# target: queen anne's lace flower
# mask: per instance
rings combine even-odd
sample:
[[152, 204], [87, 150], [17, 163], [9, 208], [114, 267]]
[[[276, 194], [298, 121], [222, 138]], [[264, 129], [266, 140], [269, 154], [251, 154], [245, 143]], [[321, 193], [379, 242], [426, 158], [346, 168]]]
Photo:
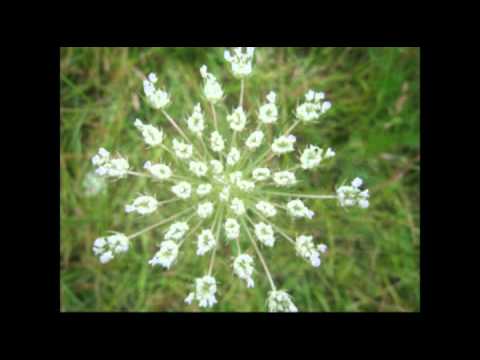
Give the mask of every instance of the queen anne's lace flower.
[[198, 105], [195, 105], [194, 110], [192, 114], [187, 120], [187, 122], [189, 130], [197, 135], [201, 135], [203, 131], [205, 128], [204, 121], [204, 117], [201, 108], [200, 104], [196, 104]]
[[226, 237], [229, 239], [236, 239], [239, 237], [240, 233], [240, 225], [236, 219], [232, 218], [228, 218], [225, 222], [224, 226], [225, 230]]
[[242, 107], [239, 107], [234, 110], [232, 114], [227, 116], [227, 121], [229, 122], [230, 126], [231, 129], [237, 132], [239, 132], [243, 131], [245, 127], [247, 122], [247, 118], [245, 113]]
[[237, 198], [233, 198], [235, 199], [232, 199], [230, 207], [233, 212], [237, 215], [240, 216], [244, 214], [246, 210], [245, 211], [245, 206], [243, 201]]
[[149, 103], [153, 108], [158, 109], [162, 109], [166, 107], [170, 102], [170, 98], [167, 92], [155, 88], [155, 83], [157, 82], [157, 78], [155, 74], [151, 73], [148, 77], [149, 78], [144, 80], [144, 92], [147, 99]]
[[119, 254], [128, 251], [129, 247], [129, 241], [128, 237], [120, 233], [119, 233], [106, 237], [98, 238], [94, 241], [93, 248], [94, 254], [98, 256], [101, 263], [106, 263], [114, 258], [115, 254]]
[[211, 133], [210, 139], [211, 149], [216, 152], [220, 152], [224, 150], [225, 146], [224, 140], [220, 133], [217, 131], [215, 131]]
[[212, 190], [212, 185], [208, 183], [204, 183], [206, 184], [200, 184], [197, 189], [196, 191], [197, 195], [201, 196], [202, 197], [208, 195]]
[[250, 134], [250, 135], [247, 139], [245, 143], [245, 144], [248, 148], [252, 150], [258, 148], [262, 143], [264, 138], [264, 134], [261, 130], [257, 130]]
[[252, 175], [255, 181], [262, 181], [266, 180], [271, 176], [271, 172], [269, 168], [257, 168], [253, 170]]
[[290, 296], [285, 291], [279, 290], [274, 290], [269, 293], [268, 300], [268, 308], [270, 312], [297, 312], [298, 310], [296, 306], [293, 303]]
[[277, 213], [275, 206], [274, 206], [268, 202], [264, 201], [260, 201], [255, 205], [256, 209], [260, 211], [264, 216], [269, 217], [274, 217]]
[[281, 136], [274, 140], [274, 141], [272, 145], [272, 149], [273, 153], [278, 155], [283, 154], [294, 151], [294, 144], [296, 140], [296, 137], [292, 135], [289, 135], [285, 136]]
[[121, 178], [127, 175], [128, 171], [130, 167], [128, 161], [121, 157], [111, 158], [110, 154], [105, 148], [100, 148], [97, 154], [92, 157], [92, 164], [97, 167], [96, 171], [95, 171], [97, 175], [106, 177], [117, 178]]
[[140, 119], [136, 119], [134, 123], [135, 127], [141, 132], [144, 138], [145, 143], [148, 145], [152, 146], [156, 146], [161, 144], [163, 140], [163, 132], [159, 130], [155, 127], [151, 125], [145, 125]]
[[281, 171], [273, 174], [273, 179], [276, 185], [284, 187], [285, 186], [290, 186], [295, 184], [296, 182], [296, 178], [294, 173], [290, 171]]
[[364, 209], [369, 207], [369, 193], [368, 189], [363, 191], [359, 189], [363, 182], [360, 178], [356, 178], [351, 182], [351, 186], [340, 186], [337, 190], [337, 194], [339, 202], [342, 207], [351, 207], [357, 205]]
[[225, 50], [224, 55], [225, 60], [231, 64], [232, 70], [233, 75], [238, 78], [242, 78], [248, 76], [252, 71], [252, 63], [254, 52], [255, 47], [247, 47], [245, 53], [241, 47], [234, 48], [233, 55], [227, 50]]
[[204, 89], [204, 95], [208, 101], [214, 104], [221, 100], [223, 96], [223, 91], [220, 85], [213, 74], [207, 72], [207, 65], [203, 65], [200, 69], [201, 76], [205, 80]]
[[309, 219], [312, 219], [314, 215], [314, 212], [307, 208], [301, 200], [297, 199], [291, 201], [287, 203], [287, 209], [289, 214], [293, 216], [298, 218], [305, 217]]
[[243, 179], [239, 179], [236, 184], [238, 188], [244, 192], [249, 192], [253, 191], [255, 187], [255, 183], [252, 181]]
[[238, 149], [234, 147], [232, 147], [230, 151], [227, 155], [227, 160], [226, 160], [228, 165], [231, 166], [235, 165], [240, 159], [240, 153]]
[[[147, 263], [169, 269], [177, 260], [181, 246], [196, 238], [196, 256], [209, 256], [207, 275], [195, 279], [194, 289], [184, 300], [190, 304], [195, 302], [201, 307], [210, 307], [216, 304], [217, 282], [212, 275], [217, 255], [223, 254], [225, 245], [234, 247], [233, 274], [246, 282], [247, 288], [253, 287], [254, 260], [247, 253], [254, 250], [271, 285], [267, 300], [268, 311], [298, 311], [285, 290], [278, 290], [262, 255], [263, 246], [273, 247], [276, 241], [286, 240], [299, 257], [318, 267], [327, 248], [325, 244], [315, 245], [311, 235], [292, 236], [282, 225], [286, 215], [296, 218], [313, 219], [315, 214], [303, 201], [335, 199], [341, 207], [358, 206], [363, 209], [369, 207], [369, 191], [361, 188], [364, 182], [357, 177], [348, 185], [340, 185], [333, 194], [302, 194], [288, 188], [298, 184], [295, 171], [314, 170], [336, 154], [332, 149], [310, 144], [300, 152], [297, 166], [285, 167], [289, 159], [275, 159], [276, 156], [294, 152], [297, 140], [293, 132], [298, 124], [315, 122], [322, 118], [331, 106], [324, 93], [311, 90], [306, 93], [305, 98], [294, 110], [296, 119], [280, 118], [277, 95], [271, 90], [257, 111], [244, 106], [258, 101], [244, 101], [247, 76], [251, 74], [254, 48], [236, 48], [232, 52], [227, 50], [224, 55], [235, 77], [240, 78], [240, 95], [230, 114], [222, 111], [226, 106], [216, 106], [224, 97], [222, 87], [216, 77], [210, 73], [205, 65], [199, 69], [203, 82], [203, 94], [208, 102], [208, 111], [203, 112], [198, 99], [191, 113], [187, 110], [179, 113], [189, 113], [179, 124], [165, 109], [172, 102], [167, 91], [156, 88], [157, 76], [152, 73], [143, 82], [146, 101], [169, 121], [166, 127], [160, 129], [137, 118], [133, 124], [139, 131], [148, 149], [156, 147], [142, 167], [143, 172], [131, 170], [127, 159], [119, 155], [113, 156], [103, 147], [91, 159], [98, 177], [116, 180], [127, 176], [138, 176], [156, 186], [155, 194], [162, 192], [162, 200], [158, 202], [153, 196], [141, 195], [125, 206], [126, 212], [154, 216], [157, 212], [160, 220], [128, 236], [120, 233], [94, 240], [93, 251], [102, 263], [107, 263], [119, 254], [128, 250], [130, 241], [147, 232], [160, 226], [163, 237], [158, 250]], [[273, 142], [264, 144], [266, 140], [273, 138]], [[291, 113], [293, 109], [285, 109], [285, 113]], [[170, 136], [170, 131], [176, 131], [175, 136]], [[163, 199], [164, 194], [171, 197]]]
[[254, 281], [252, 277], [254, 269], [253, 263], [253, 259], [250, 255], [246, 254], [241, 254], [235, 258], [233, 265], [234, 273], [241, 279], [245, 280], [247, 284], [247, 288], [254, 288]]
[[192, 190], [192, 186], [187, 182], [182, 181], [175, 185], [171, 187], [172, 192], [178, 197], [182, 199], [186, 199], [190, 197], [191, 195]]
[[186, 233], [189, 229], [188, 223], [184, 222], [177, 222], [170, 225], [170, 226], [164, 236], [165, 239], [170, 240], [179, 240], [183, 238]]
[[301, 167], [304, 169], [312, 169], [316, 167], [320, 164], [322, 160], [330, 158], [334, 156], [335, 152], [330, 148], [325, 151], [317, 146], [311, 145], [305, 149], [302, 154], [300, 159], [301, 161]]
[[259, 241], [261, 242], [265, 245], [271, 247], [273, 247], [275, 242], [274, 232], [272, 226], [268, 224], [261, 222], [255, 225], [255, 234]]
[[176, 139], [173, 139], [173, 149], [175, 153], [176, 156], [181, 159], [188, 159], [192, 157], [193, 147], [191, 144], [187, 144], [183, 142]]
[[150, 214], [156, 211], [158, 206], [158, 201], [154, 197], [148, 196], [138, 196], [133, 202], [133, 203], [125, 206], [125, 210], [127, 213], [136, 212], [141, 215], [145, 215]]
[[149, 262], [152, 266], [159, 265], [167, 269], [169, 269], [176, 259], [178, 255], [178, 245], [174, 241], [169, 240], [163, 241], [160, 245], [160, 249]]
[[195, 253], [199, 256], [202, 256], [209, 251], [213, 249], [216, 245], [216, 241], [214, 236], [211, 230], [209, 229], [205, 229], [198, 235], [197, 242], [197, 253]]
[[301, 235], [296, 238], [296, 243], [295, 247], [298, 255], [306, 259], [311, 262], [312, 266], [317, 267], [321, 265], [320, 253], [325, 253], [328, 247], [324, 244], [320, 244], [317, 246], [314, 245], [312, 236]]
[[211, 216], [214, 210], [214, 206], [213, 203], [209, 202], [198, 204], [197, 213], [200, 218], [207, 218]]
[[99, 176], [94, 172], [89, 172], [85, 177], [82, 183], [82, 186], [84, 190], [84, 196], [88, 197], [92, 197], [103, 192], [106, 188], [106, 181], [104, 177]]
[[152, 176], [158, 179], [163, 180], [169, 179], [172, 175], [172, 171], [170, 167], [168, 165], [162, 164], [153, 164], [149, 161], [145, 162], [144, 167]]
[[259, 120], [266, 124], [271, 124], [277, 122], [278, 118], [278, 110], [275, 104], [276, 96], [276, 95], [272, 90], [267, 96], [267, 100], [268, 102], [260, 107], [259, 112]]
[[230, 197], [230, 188], [229, 186], [225, 186], [227, 187], [223, 188], [219, 195], [219, 199], [224, 202], [228, 201]]
[[328, 101], [323, 101], [326, 95], [322, 92], [317, 93], [312, 90], [310, 90], [305, 94], [306, 102], [298, 106], [296, 110], [296, 116], [298, 119], [307, 123], [317, 120], [317, 119], [331, 108], [331, 103]]
[[220, 174], [223, 172], [224, 168], [222, 162], [218, 160], [211, 160], [210, 163], [212, 170], [214, 174]]
[[185, 300], [186, 303], [191, 304], [193, 300], [197, 301], [200, 307], [211, 307], [218, 302], [217, 301], [215, 295], [217, 290], [216, 281], [214, 277], [208, 275], [201, 278], [195, 279], [195, 291], [190, 293]]
[[190, 161], [189, 163], [189, 167], [190, 171], [198, 177], [202, 177], [206, 175], [208, 170], [208, 166], [204, 162], [198, 161]]

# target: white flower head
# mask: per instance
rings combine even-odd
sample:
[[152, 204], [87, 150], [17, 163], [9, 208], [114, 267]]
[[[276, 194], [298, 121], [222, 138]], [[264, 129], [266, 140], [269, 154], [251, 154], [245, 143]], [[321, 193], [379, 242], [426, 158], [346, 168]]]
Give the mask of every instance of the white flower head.
[[246, 125], [247, 121], [247, 117], [242, 107], [240, 106], [234, 110], [232, 114], [228, 115], [226, 119], [229, 123], [231, 129], [237, 132], [239, 132], [243, 131]]
[[125, 212], [130, 213], [135, 212], [141, 215], [147, 215], [152, 213], [156, 211], [158, 206], [158, 201], [154, 197], [150, 196], [143, 195], [138, 197], [134, 200], [132, 204], [125, 205]]
[[211, 160], [210, 163], [213, 173], [218, 175], [222, 173], [224, 169], [223, 170], [223, 165], [221, 161], [214, 159], [215, 160]]
[[237, 148], [233, 147], [232, 147], [230, 151], [227, 155], [226, 161], [229, 166], [232, 166], [236, 164], [240, 159], [240, 152]]
[[274, 232], [272, 226], [268, 224], [261, 222], [256, 224], [255, 225], [255, 234], [259, 241], [265, 245], [269, 247], [273, 247], [275, 242]]
[[105, 191], [107, 185], [105, 178], [101, 177], [92, 171], [87, 173], [82, 183], [82, 186], [84, 190], [84, 196], [88, 197], [92, 197]]
[[207, 164], [203, 163], [205, 162], [197, 161], [190, 161], [189, 164], [189, 170], [198, 177], [203, 177], [207, 174], [208, 168]]
[[205, 229], [198, 235], [197, 240], [197, 250], [196, 254], [199, 256], [203, 256], [206, 253], [213, 249], [216, 245], [216, 240], [211, 230], [209, 229]]
[[151, 175], [157, 179], [161, 180], [165, 180], [170, 178], [172, 176], [172, 172], [171, 168], [167, 165], [163, 164], [153, 164], [149, 161], [145, 162], [144, 167]]
[[191, 196], [192, 188], [191, 184], [187, 182], [183, 181], [171, 187], [171, 191], [178, 197], [182, 199], [186, 199], [190, 197]]
[[176, 139], [173, 139], [173, 149], [175, 153], [176, 156], [181, 159], [190, 159], [192, 156], [193, 151], [193, 147], [191, 144], [187, 144], [183, 142]]
[[230, 208], [236, 215], [240, 216], [244, 214], [245, 214], [246, 211], [244, 203], [241, 199], [237, 198], [233, 198], [231, 202]]
[[[154, 196], [140, 195], [125, 206], [125, 212], [143, 215], [153, 214], [162, 205], [161, 221], [134, 232], [130, 235], [116, 234], [96, 239], [92, 250], [101, 263], [107, 263], [129, 248], [129, 241], [157, 227], [161, 229], [162, 241], [147, 261], [151, 265], [170, 269], [178, 259], [180, 247], [194, 237], [197, 256], [213, 255], [208, 263], [208, 275], [196, 279], [193, 288], [184, 301], [190, 304], [196, 302], [201, 307], [211, 307], [216, 303], [217, 283], [211, 272], [220, 270], [214, 256], [221, 234], [235, 253], [232, 262], [233, 274], [245, 282], [248, 288], [253, 287], [254, 259], [245, 240], [253, 240], [252, 245], [266, 268], [258, 243], [262, 249], [273, 247], [276, 241], [276, 232], [293, 242], [298, 261], [306, 260], [315, 267], [319, 266], [328, 247], [324, 244], [315, 244], [313, 236], [290, 233], [281, 222], [287, 219], [277, 217], [284, 210], [291, 220], [313, 218], [315, 214], [298, 198], [323, 199], [336, 199], [341, 207], [369, 207], [369, 192], [360, 178], [338, 186], [335, 193], [314, 194], [308, 195], [284, 188], [300, 184], [296, 177], [301, 171], [317, 169], [336, 154], [332, 148], [297, 144], [297, 139], [292, 132], [297, 125], [318, 122], [332, 106], [323, 92], [307, 91], [304, 98], [292, 109], [283, 108], [281, 102], [286, 96], [271, 91], [262, 99], [245, 99], [255, 84], [248, 84], [245, 78], [251, 74], [255, 47], [226, 50], [224, 56], [230, 67], [240, 89], [239, 104], [225, 111], [232, 104], [218, 104], [226, 97], [219, 80], [203, 65], [200, 69], [202, 93], [212, 111], [207, 111], [197, 102], [179, 124], [164, 110], [172, 101], [154, 73], [150, 73], [143, 81], [146, 102], [166, 117], [172, 127], [181, 137], [167, 137], [164, 129], [137, 119], [132, 123], [147, 148], [136, 148], [142, 152], [149, 150], [154, 152], [150, 161], [144, 162], [143, 172], [131, 169], [128, 159], [102, 148], [91, 158], [96, 174], [105, 182], [105, 178], [122, 178], [128, 175], [141, 177], [140, 185], [149, 184], [161, 191], [164, 201], [158, 202]], [[285, 290], [277, 290], [273, 278], [266, 270], [273, 291], [267, 294], [268, 311], [298, 311]], [[276, 125], [280, 122], [280, 110], [294, 114], [294, 125], [287, 124], [288, 132]], [[298, 166], [292, 166], [285, 155], [294, 157], [298, 146]], [[138, 111], [138, 101], [134, 101], [134, 108]], [[197, 223], [191, 230], [190, 221]], [[259, 104], [256, 111], [251, 104]]]
[[214, 206], [212, 202], [203, 202], [205, 203], [200, 203], [197, 208], [197, 213], [199, 217], [204, 219], [210, 217], [212, 214], [214, 210]]
[[197, 187], [196, 194], [202, 197], [208, 195], [212, 190], [212, 185], [208, 183], [203, 183], [205, 184], [201, 184]]
[[236, 184], [238, 188], [244, 192], [250, 192], [254, 190], [255, 186], [255, 182], [249, 180], [241, 179], [239, 180], [238, 180]]
[[232, 218], [227, 218], [224, 225], [226, 237], [231, 240], [233, 239], [237, 239], [239, 237], [240, 231], [240, 225], [236, 219]]
[[210, 103], [214, 104], [221, 100], [223, 96], [223, 91], [220, 84], [216, 79], [214, 75], [210, 73], [208, 73], [207, 66], [203, 65], [200, 69], [201, 75], [205, 82], [203, 90], [206, 98]]
[[214, 277], [208, 275], [201, 278], [197, 278], [195, 281], [195, 291], [188, 294], [185, 300], [186, 303], [191, 304], [195, 299], [200, 307], [211, 307], [217, 303], [215, 295], [217, 290], [216, 281]]
[[183, 238], [186, 233], [189, 229], [188, 223], [184, 222], [176, 222], [172, 224], [171, 224], [168, 229], [164, 236], [165, 240], [179, 240]]
[[210, 143], [211, 149], [215, 152], [219, 152], [223, 151], [225, 147], [225, 143], [223, 138], [221, 134], [217, 131], [215, 131], [211, 133], [210, 139]]
[[271, 172], [269, 168], [257, 168], [253, 170], [252, 175], [253, 179], [256, 181], [264, 181], [268, 179], [271, 175]]
[[301, 163], [301, 167], [304, 169], [312, 169], [316, 167], [320, 164], [323, 159], [323, 149], [313, 145], [311, 145], [305, 149], [302, 154], [300, 158]]
[[94, 166], [98, 166], [95, 172], [98, 176], [116, 178], [121, 178], [126, 176], [128, 172], [130, 167], [128, 161], [122, 157], [112, 158], [111, 157], [109, 152], [103, 148], [100, 148], [97, 154], [92, 157], [92, 162]]
[[93, 251], [96, 256], [98, 256], [101, 263], [106, 263], [112, 260], [116, 254], [125, 253], [129, 248], [129, 240], [127, 236], [120, 233], [115, 234], [107, 237], [97, 238], [94, 242], [93, 247]]
[[298, 312], [297, 307], [293, 303], [290, 296], [285, 291], [281, 290], [273, 290], [269, 292], [267, 303], [269, 311], [272, 312]]
[[257, 148], [262, 144], [264, 137], [264, 133], [260, 130], [255, 130], [257, 131], [252, 132], [249, 136], [245, 142], [245, 144], [248, 148], [252, 150]]
[[320, 253], [325, 253], [327, 248], [325, 244], [321, 244], [317, 246], [314, 245], [312, 236], [301, 235], [296, 238], [296, 242], [295, 246], [297, 254], [307, 260], [315, 267], [319, 267], [321, 263]]
[[316, 120], [331, 108], [331, 103], [328, 101], [323, 101], [326, 95], [322, 92], [317, 93], [310, 89], [305, 96], [306, 101], [297, 107], [296, 112], [296, 117], [306, 123], [308, 123]]
[[369, 190], [359, 190], [363, 183], [363, 180], [357, 177], [351, 182], [351, 186], [343, 185], [345, 186], [340, 186], [337, 190], [337, 196], [340, 206], [345, 207], [351, 207], [357, 205], [361, 208], [365, 209], [369, 207]]
[[260, 201], [255, 205], [256, 209], [262, 213], [265, 217], [274, 217], [277, 213], [275, 206], [270, 203], [266, 201]]
[[259, 114], [258, 116], [261, 122], [265, 123], [266, 124], [271, 124], [277, 122], [278, 118], [278, 109], [275, 103], [276, 98], [276, 94], [272, 91], [267, 95], [267, 100], [268, 102], [262, 105], [259, 110]]
[[229, 200], [230, 196], [230, 188], [231, 187], [227, 186], [223, 188], [219, 195], [219, 197], [220, 201], [225, 202]]
[[287, 203], [287, 209], [288, 213], [294, 217], [300, 218], [304, 217], [310, 219], [312, 219], [314, 215], [314, 212], [307, 208], [301, 200], [297, 199], [291, 201]]
[[194, 110], [192, 114], [187, 120], [187, 122], [189, 130], [195, 134], [200, 136], [205, 128], [205, 125], [204, 116], [202, 112], [200, 104], [197, 104], [194, 108]]
[[242, 254], [237, 256], [234, 260], [233, 264], [234, 274], [241, 279], [245, 280], [247, 284], [247, 288], [254, 288], [254, 281], [252, 277], [254, 270], [254, 263], [253, 259], [250, 255], [246, 254]]
[[160, 249], [148, 263], [153, 266], [160, 265], [164, 268], [169, 269], [176, 259], [178, 255], [178, 245], [174, 241], [169, 240], [163, 241], [160, 245]]
[[294, 145], [296, 141], [296, 137], [295, 136], [290, 134], [291, 135], [284, 136], [286, 135], [281, 136], [274, 140], [274, 141], [272, 145], [272, 150], [274, 154], [278, 155], [283, 154], [294, 151]]
[[224, 55], [225, 60], [231, 64], [232, 74], [237, 78], [243, 78], [251, 74], [252, 70], [252, 64], [254, 52], [255, 47], [247, 47], [245, 53], [241, 47], [233, 49], [233, 55], [229, 50], [225, 50]]
[[136, 119], [134, 123], [134, 126], [141, 132], [143, 137], [146, 144], [152, 146], [152, 147], [160, 145], [162, 143], [164, 136], [162, 131], [151, 125], [145, 125], [140, 119]]
[[97, 154], [93, 156], [91, 160], [93, 165], [99, 167], [106, 164], [110, 162], [110, 154], [106, 149], [102, 148], [100, 148]]
[[168, 93], [159, 89], [156, 89], [155, 84], [157, 82], [157, 78], [155, 74], [151, 73], [148, 78], [144, 80], [144, 92], [148, 102], [153, 108], [158, 109], [162, 109], [166, 107], [166, 106], [170, 104], [170, 97]]
[[276, 185], [284, 187], [293, 185], [297, 182], [296, 181], [295, 173], [288, 171], [281, 171], [273, 174], [273, 179]]

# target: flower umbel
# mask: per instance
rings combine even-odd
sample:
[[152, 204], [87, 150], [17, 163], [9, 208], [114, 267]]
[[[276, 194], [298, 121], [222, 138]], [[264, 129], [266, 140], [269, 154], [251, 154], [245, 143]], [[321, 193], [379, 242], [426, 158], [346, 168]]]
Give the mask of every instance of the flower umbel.
[[[337, 155], [332, 148], [315, 144], [302, 145], [293, 133], [297, 125], [307, 125], [324, 121], [332, 105], [323, 92], [309, 90], [295, 109], [287, 109], [273, 90], [257, 101], [244, 101], [247, 80], [252, 74], [255, 48], [247, 47], [224, 51], [224, 58], [229, 63], [232, 75], [240, 81], [240, 93], [238, 103], [226, 110], [219, 104], [224, 98], [224, 92], [218, 79], [204, 65], [200, 67], [203, 94], [195, 100], [193, 109], [188, 109], [177, 115], [182, 117], [180, 125], [166, 110], [172, 100], [167, 91], [156, 87], [160, 79], [152, 72], [142, 81], [146, 102], [169, 122], [161, 130], [153, 119], [142, 120], [136, 119], [130, 126], [137, 128], [144, 144], [142, 151], [151, 151], [151, 156], [141, 164], [135, 164], [135, 172], [125, 156], [113, 155], [103, 147], [90, 159], [95, 168], [95, 176], [102, 180], [117, 180], [132, 176], [141, 178], [155, 188], [154, 195], [140, 194], [123, 205], [127, 214], [145, 220], [159, 216], [158, 221], [130, 235], [116, 233], [96, 239], [93, 243], [93, 253], [103, 265], [130, 249], [130, 243], [140, 236], [157, 228], [162, 229], [153, 238], [162, 237], [157, 250], [147, 263], [156, 268], [170, 269], [186, 255], [182, 246], [194, 246], [196, 255], [208, 262], [208, 269], [195, 279], [193, 290], [185, 297], [185, 303], [209, 309], [217, 303], [217, 282], [214, 276], [215, 260], [231, 247], [232, 258], [231, 273], [245, 283], [247, 289], [255, 286], [253, 278], [257, 261], [267, 278], [269, 287], [266, 304], [269, 312], [298, 312], [291, 296], [284, 290], [279, 290], [262, 253], [275, 251], [280, 246], [287, 246], [303, 260], [318, 268], [327, 252], [327, 244], [315, 244], [313, 234], [293, 234], [282, 227], [286, 221], [312, 221], [315, 216], [313, 200], [335, 200], [341, 208], [368, 208], [370, 195], [368, 189], [363, 188], [363, 180], [357, 177], [348, 185], [340, 184], [332, 194], [307, 194], [292, 190], [305, 180], [301, 175], [321, 169]], [[296, 166], [286, 167], [288, 157], [298, 158]], [[294, 119], [284, 118], [285, 113], [294, 115]], [[259, 104], [253, 109], [250, 104]]]

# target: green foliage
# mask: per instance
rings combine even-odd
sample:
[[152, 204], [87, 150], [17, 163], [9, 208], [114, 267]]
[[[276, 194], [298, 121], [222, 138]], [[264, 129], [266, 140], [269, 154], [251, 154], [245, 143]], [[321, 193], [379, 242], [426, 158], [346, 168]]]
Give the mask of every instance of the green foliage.
[[[289, 221], [282, 225], [292, 233], [310, 233], [330, 247], [319, 270], [297, 256], [289, 242], [279, 240], [273, 249], [262, 249], [276, 282], [291, 293], [297, 306], [303, 311], [419, 311], [419, 50], [415, 48], [257, 48], [253, 76], [247, 80], [245, 106], [251, 119], [269, 90], [275, 90], [284, 125], [292, 122], [294, 107], [309, 88], [325, 91], [334, 106], [319, 125], [298, 127], [294, 132], [300, 144], [311, 143], [335, 149], [337, 155], [333, 164], [307, 177], [302, 176], [302, 191], [331, 193], [341, 181], [362, 177], [371, 193], [371, 207], [365, 211], [358, 209], [344, 210], [331, 201], [306, 201], [316, 214], [314, 221]], [[151, 71], [157, 72], [160, 86], [165, 86], [174, 100], [168, 112], [178, 119], [184, 118], [201, 96], [200, 66], [205, 63], [222, 84], [227, 95], [225, 110], [231, 110], [238, 100], [240, 85], [229, 73], [220, 48], [62, 48], [61, 53], [61, 311], [189, 311], [183, 302], [194, 278], [201, 275], [208, 265], [208, 259], [194, 257], [194, 247], [188, 240], [175, 266], [169, 272], [147, 264], [161, 239], [159, 229], [134, 240], [131, 251], [102, 266], [92, 252], [93, 241], [110, 229], [132, 234], [150, 221], [124, 214], [123, 205], [145, 188], [146, 180], [136, 178], [109, 183], [107, 191], [95, 197], [84, 197], [82, 183], [91, 168], [90, 158], [100, 146], [127, 156], [131, 164], [138, 166], [151, 157], [133, 123], [136, 117], [169, 127], [159, 114], [145, 104], [142, 98], [142, 76]], [[219, 283], [219, 304], [210, 311], [264, 311], [268, 284], [257, 261], [256, 288], [247, 290], [242, 282], [231, 274], [231, 247], [223, 247], [217, 257], [214, 273]]]

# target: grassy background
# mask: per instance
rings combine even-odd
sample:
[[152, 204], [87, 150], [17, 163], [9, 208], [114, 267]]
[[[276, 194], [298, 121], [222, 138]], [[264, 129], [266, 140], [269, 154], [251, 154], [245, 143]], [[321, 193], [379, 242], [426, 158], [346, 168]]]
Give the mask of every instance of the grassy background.
[[[366, 211], [352, 209], [347, 212], [330, 201], [306, 201], [317, 215], [312, 222], [285, 221], [283, 226], [292, 232], [301, 231], [312, 233], [329, 246], [329, 253], [318, 270], [296, 257], [290, 244], [279, 240], [274, 248], [262, 250], [275, 280], [281, 288], [288, 289], [301, 311], [419, 311], [419, 50], [415, 48], [257, 48], [254, 75], [247, 81], [245, 107], [252, 112], [262, 102], [266, 93], [273, 88], [277, 91], [283, 122], [292, 121], [291, 111], [307, 89], [324, 90], [335, 106], [319, 125], [297, 128], [294, 132], [301, 144], [311, 143], [335, 148], [337, 155], [331, 167], [303, 178], [301, 192], [329, 193], [343, 180], [361, 176], [371, 192], [371, 207]], [[133, 194], [150, 188], [143, 179], [129, 179], [109, 184], [105, 193], [92, 198], [83, 197], [82, 181], [91, 168], [90, 158], [100, 146], [127, 155], [131, 164], [138, 168], [146, 160], [152, 158], [132, 123], [136, 116], [161, 126], [166, 122], [141, 100], [143, 75], [151, 71], [156, 72], [162, 85], [166, 86], [173, 99], [169, 114], [182, 119], [200, 99], [201, 83], [198, 68], [205, 63], [221, 82], [227, 95], [225, 106], [230, 109], [238, 99], [239, 82], [232, 79], [222, 58], [223, 48], [61, 48], [61, 311], [198, 311], [196, 307], [186, 307], [183, 301], [194, 278], [203, 274], [209, 260], [194, 257], [191, 242], [170, 272], [147, 265], [161, 234], [157, 230], [134, 240], [133, 249], [106, 265], [101, 265], [91, 251], [93, 240], [109, 230], [131, 233], [154, 221], [125, 215], [122, 207], [133, 198]], [[265, 301], [268, 285], [257, 259], [256, 288], [247, 290], [229, 271], [231, 251], [225, 247], [216, 262], [214, 274], [219, 282], [218, 304], [214, 311], [265, 311]]]

